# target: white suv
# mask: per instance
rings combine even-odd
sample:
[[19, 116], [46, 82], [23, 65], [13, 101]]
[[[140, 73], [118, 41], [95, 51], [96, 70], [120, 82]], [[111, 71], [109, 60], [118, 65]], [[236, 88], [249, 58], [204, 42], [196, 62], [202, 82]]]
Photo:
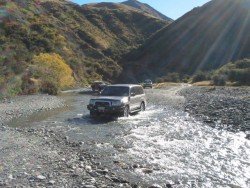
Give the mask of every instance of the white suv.
[[119, 85], [112, 85], [105, 87], [100, 96], [97, 97], [90, 100], [89, 104], [87, 107], [90, 112], [90, 115], [93, 117], [104, 115], [119, 116], [128, 117], [130, 113], [132, 113], [140, 111], [145, 111], [146, 107], [146, 99], [144, 91], [142, 86], [138, 85], [121, 84]]

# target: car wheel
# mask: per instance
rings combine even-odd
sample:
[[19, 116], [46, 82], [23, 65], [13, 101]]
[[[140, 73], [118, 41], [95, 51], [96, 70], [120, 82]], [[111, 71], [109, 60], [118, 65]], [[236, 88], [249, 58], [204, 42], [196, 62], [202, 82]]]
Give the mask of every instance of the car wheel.
[[140, 107], [140, 111], [145, 111], [146, 107], [145, 108], [145, 104], [146, 103], [142, 102]]
[[98, 113], [93, 111], [90, 111], [90, 117], [97, 117], [98, 115]]
[[129, 106], [125, 106], [123, 113], [123, 117], [129, 117]]

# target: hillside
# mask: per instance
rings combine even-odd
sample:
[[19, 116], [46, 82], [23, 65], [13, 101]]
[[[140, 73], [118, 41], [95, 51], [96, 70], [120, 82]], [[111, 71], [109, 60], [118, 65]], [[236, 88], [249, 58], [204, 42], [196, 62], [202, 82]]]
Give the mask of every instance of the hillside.
[[121, 3], [123, 4], [134, 8], [144, 12], [157, 18], [165, 20], [169, 22], [170, 22], [174, 21], [170, 18], [164, 15], [147, 4], [139, 2], [138, 0], [128, 0], [124, 2]]
[[42, 53], [55, 53], [60, 55], [70, 67], [73, 71], [74, 78], [80, 83], [85, 83], [93, 79], [99, 79], [102, 77], [108, 80], [112, 80], [120, 74], [122, 68], [116, 63], [123, 54], [140, 45], [154, 33], [158, 30], [166, 26], [168, 22], [155, 18], [138, 10], [132, 9], [125, 5], [108, 3], [80, 6], [71, 2], [62, 0], [47, 0], [39, 1], [35, 0], [23, 1], [15, 0], [11, 1], [5, 0], [1, 1], [0, 28], [0, 89], [2, 94], [12, 84], [14, 89], [21, 84], [21, 78], [27, 69], [31, 65], [33, 57]]
[[215, 82], [217, 78], [217, 82], [223, 80], [233, 83], [233, 85], [246, 85], [250, 86], [250, 59], [242, 59], [244, 60], [239, 60], [235, 62], [231, 62], [225, 65], [213, 72], [214, 76], [214, 80]]
[[170, 25], [164, 28], [151, 37], [142, 47], [129, 54], [123, 61], [126, 62], [124, 74], [126, 76], [125, 81], [129, 74], [130, 80], [131, 81], [141, 80], [147, 78], [155, 78], [164, 76], [169, 72], [177, 72], [183, 74], [192, 74], [199, 70], [207, 71], [218, 68], [231, 61], [250, 57], [250, 0], [214, 0], [201, 7], [194, 9]]

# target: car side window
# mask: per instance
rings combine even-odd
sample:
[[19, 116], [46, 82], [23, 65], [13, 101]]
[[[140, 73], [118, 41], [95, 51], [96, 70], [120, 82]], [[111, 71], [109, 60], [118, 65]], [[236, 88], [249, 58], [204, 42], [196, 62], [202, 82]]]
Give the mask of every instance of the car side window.
[[140, 95], [140, 92], [139, 87], [136, 87], [136, 95]]
[[138, 94], [140, 95], [144, 94], [144, 91], [142, 87], [138, 87]]
[[130, 95], [132, 96], [136, 95], [136, 88], [134, 87], [132, 87], [130, 91]]
[[142, 88], [143, 87], [132, 87], [130, 92], [131, 96], [134, 95], [132, 96], [140, 95], [144, 94], [144, 92]]

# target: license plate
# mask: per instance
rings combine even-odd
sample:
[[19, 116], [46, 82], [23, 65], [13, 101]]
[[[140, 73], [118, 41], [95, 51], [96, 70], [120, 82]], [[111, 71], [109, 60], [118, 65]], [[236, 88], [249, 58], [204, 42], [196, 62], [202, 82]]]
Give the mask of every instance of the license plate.
[[105, 107], [98, 107], [98, 110], [103, 110], [101, 111], [105, 110]]

